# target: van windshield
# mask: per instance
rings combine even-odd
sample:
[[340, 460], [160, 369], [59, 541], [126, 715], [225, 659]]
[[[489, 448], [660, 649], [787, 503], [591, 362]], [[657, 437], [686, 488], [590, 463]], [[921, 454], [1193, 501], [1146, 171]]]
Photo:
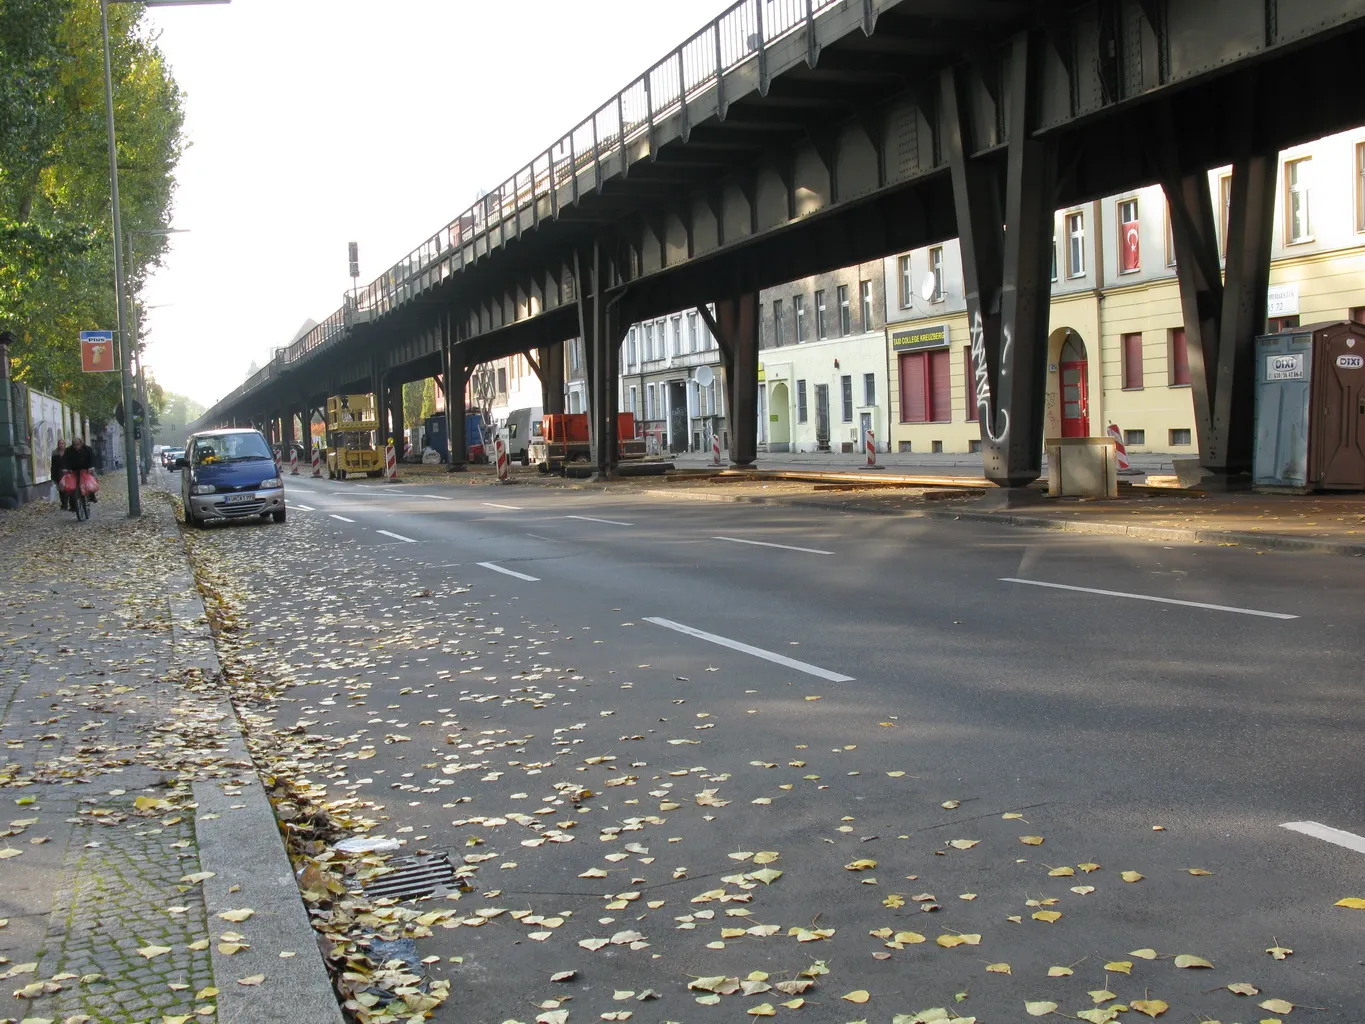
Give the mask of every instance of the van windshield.
[[258, 432], [203, 437], [195, 440], [192, 461], [195, 466], [251, 460], [273, 460], [273, 455], [263, 438]]

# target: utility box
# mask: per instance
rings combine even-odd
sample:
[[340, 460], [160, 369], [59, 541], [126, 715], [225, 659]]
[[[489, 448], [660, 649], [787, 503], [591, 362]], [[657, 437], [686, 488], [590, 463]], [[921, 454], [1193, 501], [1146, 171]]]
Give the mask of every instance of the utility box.
[[1260, 490], [1304, 492], [1315, 490], [1365, 490], [1365, 325], [1344, 321], [1310, 325], [1260, 337], [1256, 343], [1255, 440], [1253, 456], [1253, 485]]
[[1049, 496], [1094, 497], [1118, 497], [1116, 446], [1113, 436], [1098, 437], [1068, 437], [1047, 439], [1044, 444], [1048, 459]]

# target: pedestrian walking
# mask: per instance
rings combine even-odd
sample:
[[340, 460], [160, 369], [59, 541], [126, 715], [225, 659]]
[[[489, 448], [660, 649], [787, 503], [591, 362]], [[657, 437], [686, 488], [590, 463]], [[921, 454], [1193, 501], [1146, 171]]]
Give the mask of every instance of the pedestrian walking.
[[[85, 483], [84, 477], [89, 476], [93, 482], [93, 477], [90, 472], [93, 466], [93, 451], [86, 445], [78, 434], [67, 448], [64, 458], [64, 468], [74, 473], [76, 477], [77, 486], [82, 488]], [[87, 492], [90, 503], [96, 502], [97, 498], [93, 488]]]
[[50, 469], [50, 476], [53, 484], [57, 491], [62, 510], [70, 510], [69, 501], [67, 492], [61, 489], [61, 478], [65, 468], [65, 460], [66, 446], [63, 439], [58, 438], [51, 458]]

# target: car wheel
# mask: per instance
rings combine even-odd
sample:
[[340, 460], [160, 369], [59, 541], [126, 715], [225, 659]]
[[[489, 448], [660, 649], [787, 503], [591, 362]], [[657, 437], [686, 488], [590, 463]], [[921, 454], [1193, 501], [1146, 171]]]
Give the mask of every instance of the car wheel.
[[282, 510], [271, 513], [274, 523], [278, 524], [286, 522], [286, 510]]
[[191, 506], [187, 501], [184, 506], [184, 521], [186, 525], [193, 527], [198, 525], [194, 516]]
[[366, 475], [370, 478], [377, 478], [381, 476], [383, 472], [382, 470], [374, 470], [370, 471], [367, 471]]

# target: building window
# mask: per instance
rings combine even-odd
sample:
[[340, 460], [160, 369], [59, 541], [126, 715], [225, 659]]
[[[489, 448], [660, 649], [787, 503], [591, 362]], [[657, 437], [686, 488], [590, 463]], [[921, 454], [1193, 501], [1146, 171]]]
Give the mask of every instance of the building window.
[[698, 315], [694, 312], [688, 314], [688, 333], [689, 351], [694, 353], [699, 351], [698, 323]]
[[1349, 312], [1349, 318], [1352, 323], [1365, 324], [1365, 306], [1359, 306], [1357, 307], [1352, 307]]
[[677, 356], [682, 355], [682, 320], [681, 316], [672, 318], [672, 355]]
[[899, 295], [901, 308], [909, 308], [912, 303], [913, 292], [912, 279], [911, 257], [907, 255], [899, 257]]
[[1311, 157], [1286, 162], [1285, 166], [1286, 182], [1287, 222], [1286, 236], [1288, 243], [1297, 243], [1311, 240], [1310, 199], [1309, 176], [1311, 168]]
[[1190, 386], [1190, 375], [1187, 344], [1185, 331], [1182, 327], [1169, 330], [1170, 354], [1170, 386]]
[[841, 380], [841, 416], [842, 422], [849, 423], [853, 422], [853, 391], [851, 375], [842, 375]]
[[944, 301], [945, 293], [944, 268], [944, 253], [942, 245], [929, 249], [929, 262], [934, 281], [934, 288], [931, 299], [934, 303]]
[[1084, 244], [1085, 236], [1083, 211], [1067, 214], [1066, 219], [1068, 242], [1068, 278], [1078, 278], [1084, 276], [1086, 271], [1085, 264], [1085, 249]]
[[1165, 219], [1165, 258], [1167, 268], [1176, 266], [1175, 243], [1170, 208], [1167, 204]]
[[772, 305], [773, 328], [774, 338], [774, 347], [781, 347], [783, 343], [783, 313], [784, 315], [782, 299], [774, 299]]
[[1132, 273], [1140, 270], [1140, 231], [1137, 198], [1119, 201], [1117, 208], [1119, 225], [1120, 273]]
[[1142, 389], [1144, 385], [1143, 374], [1143, 337], [1141, 333], [1130, 333], [1121, 335], [1122, 359], [1122, 389], [1127, 390], [1135, 390]]
[[654, 420], [654, 412], [656, 396], [656, 385], [652, 383], [646, 385], [645, 412], [645, 420]]
[[632, 327], [628, 333], [627, 340], [627, 363], [628, 367], [632, 367], [638, 363], [637, 333], [637, 329]]
[[798, 423], [807, 423], [808, 417], [807, 382], [804, 380], [796, 380], [796, 386], [797, 408], [797, 419]]
[[869, 332], [873, 330], [872, 285], [870, 281], [860, 281], [861, 319], [862, 332]]
[[1051, 281], [1055, 283], [1058, 279], [1057, 243], [1054, 222], [1054, 228], [1052, 236], [1051, 265]]
[[837, 298], [839, 310], [839, 324], [841, 336], [847, 336], [852, 333], [851, 324], [851, 311], [848, 288], [845, 284], [837, 287]]
[[1230, 220], [1231, 187], [1232, 181], [1231, 174], [1222, 174], [1219, 179], [1219, 234], [1220, 256], [1226, 258]]
[[1356, 231], [1365, 233], [1365, 142], [1355, 144], [1355, 190], [1356, 212]]
[[629, 409], [637, 421], [641, 419], [641, 411], [639, 401], [639, 390], [637, 385], [631, 385], [629, 388]]
[[505, 394], [508, 389], [507, 367], [497, 367], [497, 391], [501, 394]]
[[900, 355], [900, 421], [906, 423], [945, 422], [951, 417], [950, 354], [948, 350], [936, 350], [928, 352], [908, 353]]
[[981, 454], [982, 450], [982, 443], [981, 439], [977, 438], [968, 440], [968, 454]]
[[643, 357], [645, 361], [650, 361], [654, 359], [654, 323], [648, 323], [644, 329], [644, 334]]
[[798, 343], [804, 342], [806, 336], [805, 327], [805, 318], [804, 295], [795, 295], [792, 299], [795, 323], [795, 341]]
[[964, 421], [969, 422], [975, 421], [979, 418], [975, 388], [975, 373], [970, 344], [962, 348], [963, 358], [964, 384]]
[[823, 289], [815, 291], [816, 329], [816, 339], [825, 339], [827, 335], [827, 307], [825, 297], [825, 291]]
[[1192, 442], [1191, 430], [1188, 428], [1174, 428], [1169, 431], [1169, 443], [1171, 447], [1184, 446], [1189, 446]]
[[864, 386], [864, 406], [871, 407], [876, 405], [876, 381], [874, 373], [865, 373], [863, 382]]
[[1290, 315], [1281, 317], [1269, 319], [1267, 323], [1267, 333], [1278, 333], [1285, 330], [1296, 328], [1300, 326], [1300, 319], [1298, 315]]
[[1141, 446], [1145, 445], [1145, 430], [1138, 429], [1132, 430], [1123, 430], [1124, 446]]
[[570, 368], [573, 372], [580, 369], [580, 339], [572, 339], [567, 346], [569, 352]]

